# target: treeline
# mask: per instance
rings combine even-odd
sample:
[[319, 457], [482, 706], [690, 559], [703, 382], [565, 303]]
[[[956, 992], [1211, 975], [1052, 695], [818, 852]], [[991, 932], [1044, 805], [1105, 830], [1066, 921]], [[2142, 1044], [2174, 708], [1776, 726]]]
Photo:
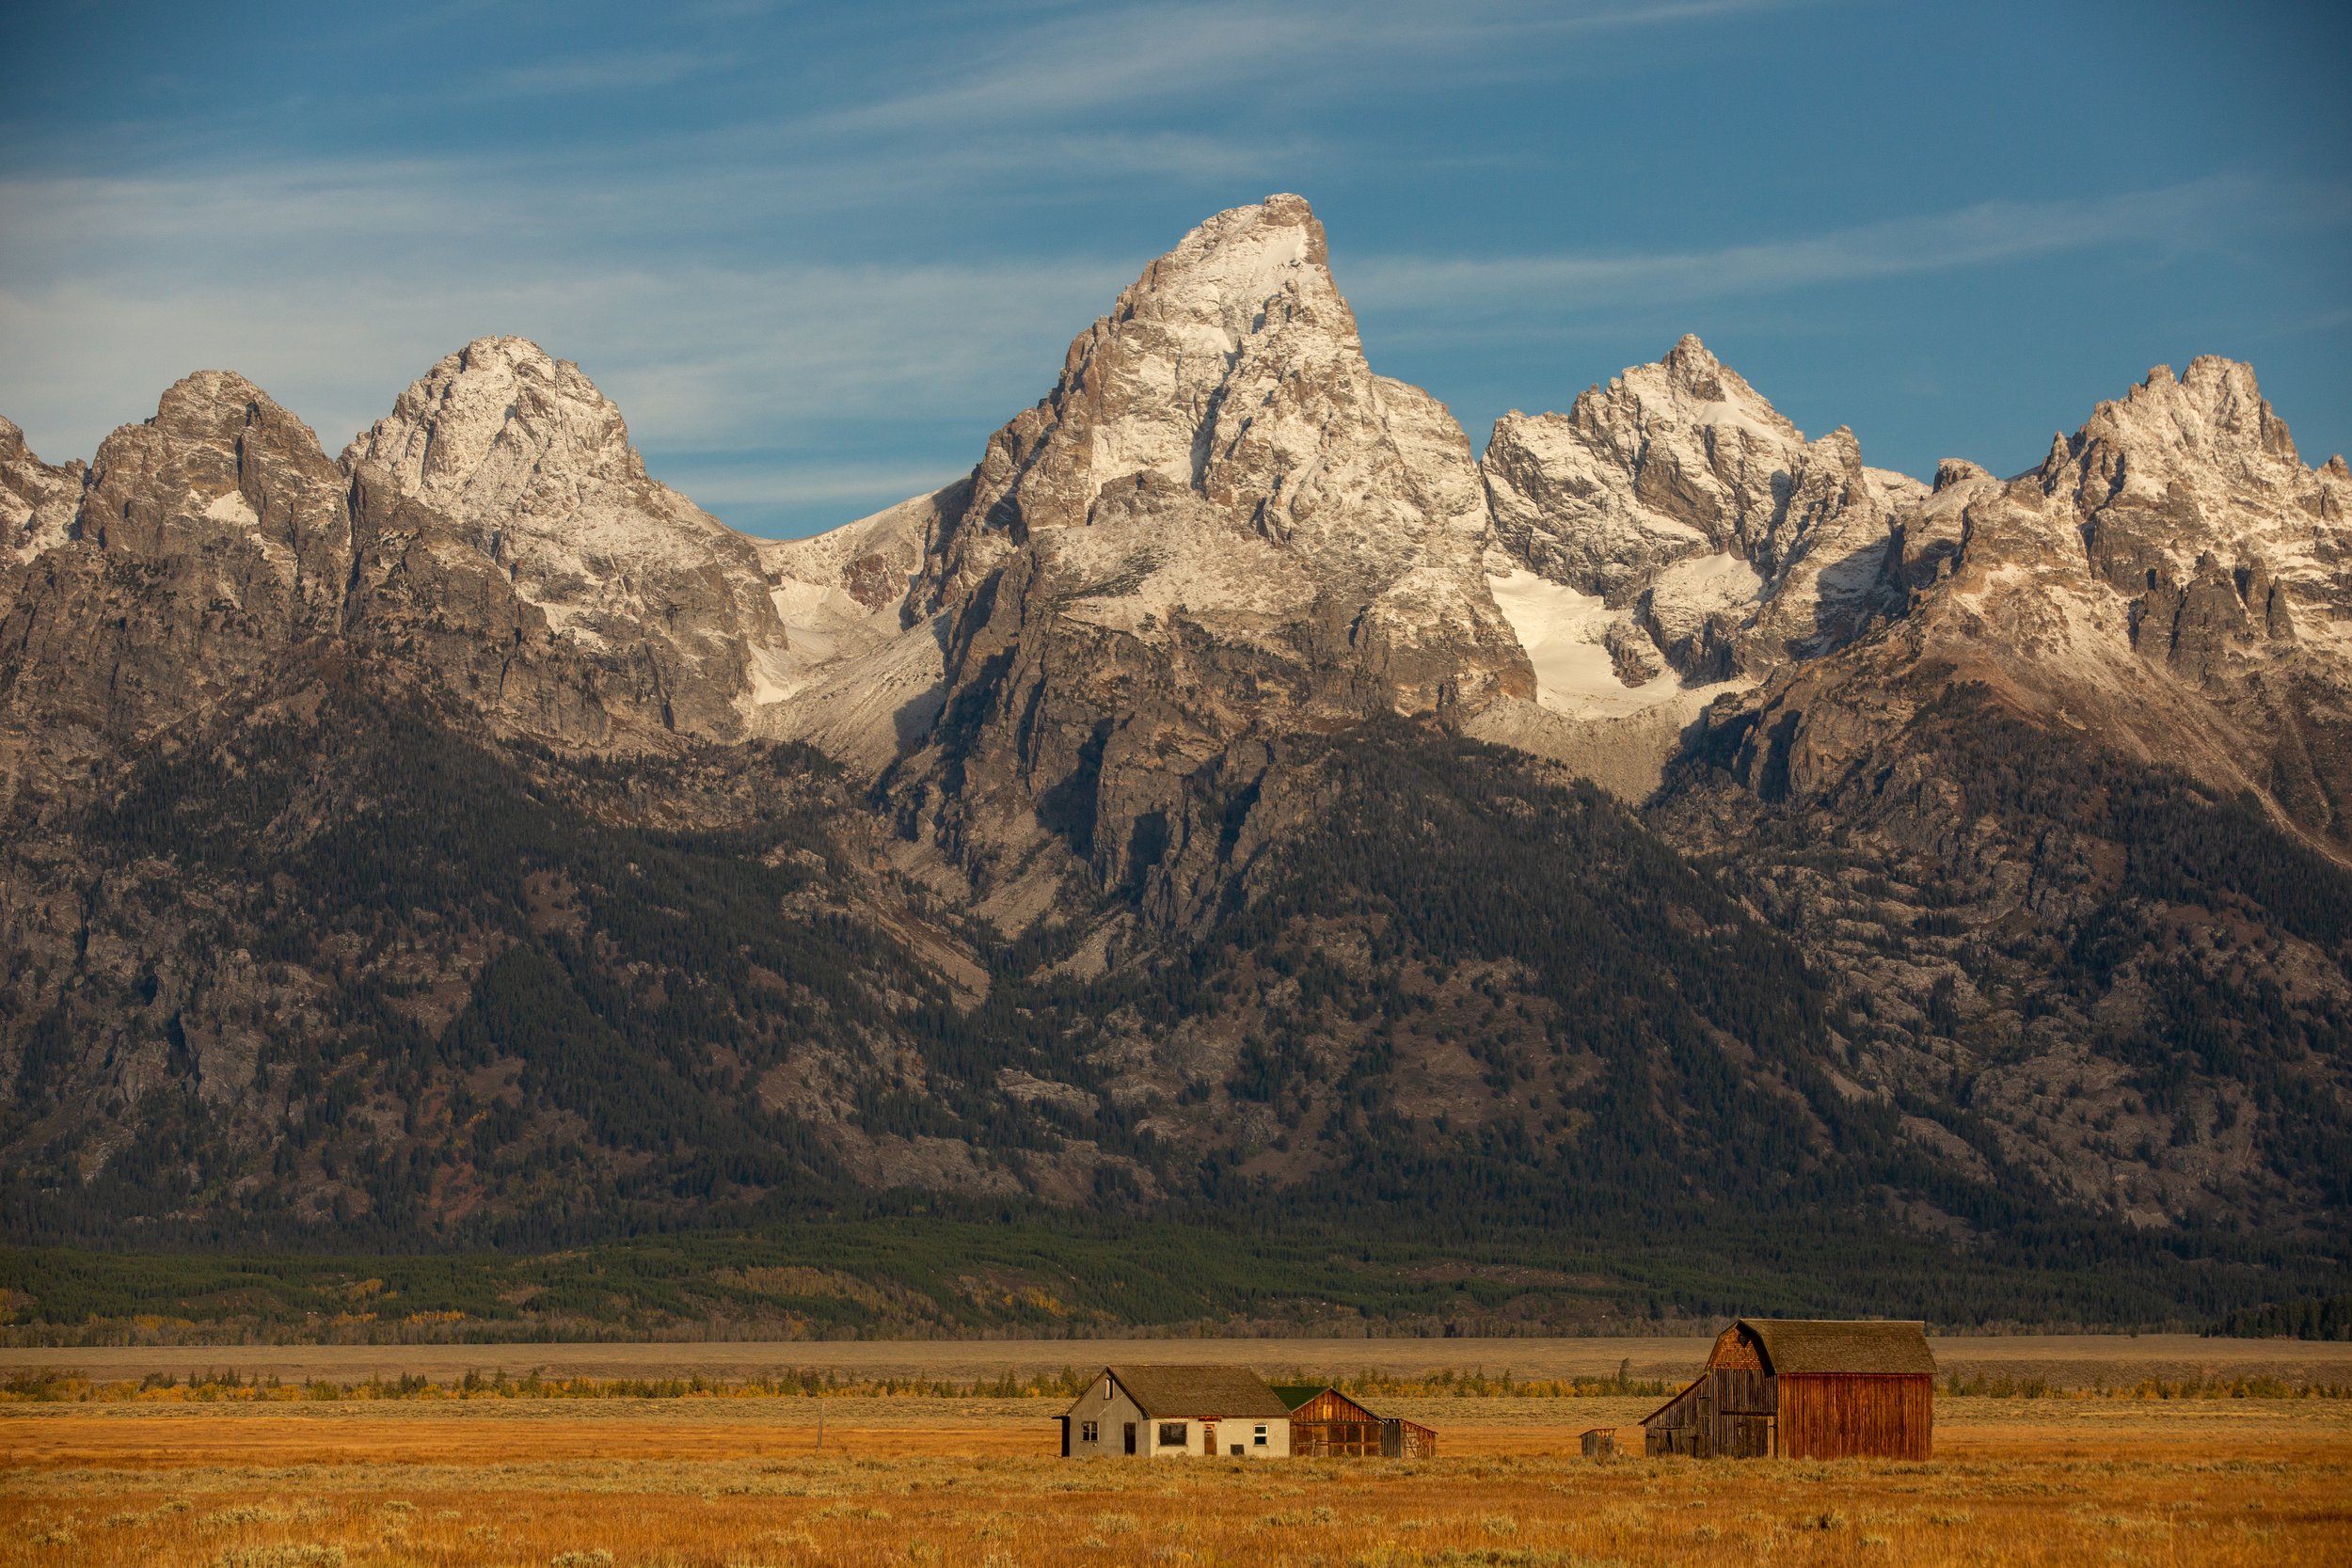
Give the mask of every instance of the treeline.
[[2352, 1293], [2275, 1302], [2232, 1311], [2206, 1330], [2209, 1336], [2237, 1338], [2287, 1338], [2305, 1340], [2334, 1341], [2352, 1340]]

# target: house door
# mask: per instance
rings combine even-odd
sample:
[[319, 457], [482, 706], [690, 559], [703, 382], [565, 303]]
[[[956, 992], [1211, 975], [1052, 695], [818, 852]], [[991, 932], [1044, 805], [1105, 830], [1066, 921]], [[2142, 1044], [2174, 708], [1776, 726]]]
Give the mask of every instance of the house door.
[[1136, 1422], [1130, 1421], [1124, 1424], [1124, 1452], [1128, 1455], [1136, 1455], [1137, 1449], [1137, 1427]]
[[1203, 1442], [1202, 1452], [1204, 1456], [1214, 1456], [1217, 1453], [1216, 1437], [1216, 1423], [1213, 1421], [1203, 1422]]

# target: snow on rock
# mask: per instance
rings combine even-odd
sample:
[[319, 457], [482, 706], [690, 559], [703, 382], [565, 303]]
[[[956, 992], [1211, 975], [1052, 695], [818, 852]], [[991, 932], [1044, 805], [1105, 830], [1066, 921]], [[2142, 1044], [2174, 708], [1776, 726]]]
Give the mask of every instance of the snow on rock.
[[1883, 700], [1924, 671], [1926, 691], [1963, 685], [2040, 722], [2092, 737], [2105, 752], [2183, 771], [2229, 795], [2254, 791], [2288, 821], [2342, 852], [2352, 844], [2352, 478], [2339, 459], [2310, 468], [2243, 364], [2201, 357], [2181, 378], [2160, 366], [2122, 399], [2102, 404], [2075, 435], [2056, 436], [2042, 464], [2005, 482], [1970, 462], [1943, 463], [1931, 492], [1898, 508], [1885, 574], [1907, 596], [1887, 636], [1771, 682], [1753, 719], [1756, 733], [1793, 736], [1779, 753], [1793, 789], [1834, 778], [1883, 722], [1900, 722], [1906, 705]]
[[2352, 489], [2340, 456], [2315, 469], [2302, 463], [2286, 426], [2262, 396], [2250, 365], [2202, 356], [2179, 378], [2160, 365], [2122, 400], [2102, 403], [2076, 436], [2055, 446], [2038, 475], [2046, 493], [2070, 494], [2091, 529], [2090, 550], [2103, 575], [2122, 586], [2145, 579], [2150, 570], [2185, 583], [2196, 578], [2207, 555], [2231, 570], [2262, 571], [2283, 594], [2288, 615], [2298, 602], [2325, 618], [2352, 599]]
[[1666, 662], [1696, 680], [1759, 673], [1791, 657], [1815, 656], [1849, 641], [1900, 604], [1900, 591], [1884, 574], [1892, 516], [1927, 488], [1902, 475], [1864, 467], [1852, 434], [1843, 428], [1813, 442], [1693, 337], [1685, 336], [1660, 363], [1632, 368], [1579, 396], [1566, 414], [1509, 415], [1498, 422], [1482, 465], [1501, 546], [1527, 569], [1627, 610], [1654, 638]]
[[786, 630], [789, 648], [763, 670], [757, 699], [761, 705], [789, 700], [899, 636], [909, 590], [943, 508], [961, 503], [966, 486], [961, 482], [930, 495], [914, 498], [822, 533], [802, 539], [759, 541], [756, 546], [776, 614]]
[[[1753, 684], [1741, 678], [1692, 683], [1669, 671], [1629, 667], [1628, 648], [1639, 636], [1629, 612], [1505, 561], [1498, 550], [1490, 590], [1534, 664], [1535, 701], [1503, 701], [1472, 719], [1466, 730], [1473, 736], [1552, 758], [1629, 800], [1639, 801], [1656, 788], [1684, 730], [1712, 700]], [[1752, 594], [1755, 577], [1737, 558], [1716, 554], [1684, 562], [1678, 581], [1695, 596], [1737, 594], [1742, 575]]]
[[741, 735], [763, 695], [787, 688], [787, 638], [755, 546], [648, 476], [618, 410], [576, 366], [518, 337], [481, 339], [438, 362], [399, 398], [391, 414], [357, 438], [342, 455], [346, 468], [380, 464], [402, 492], [446, 515], [508, 573], [517, 592], [565, 637], [676, 730], [721, 738]]
[[27, 446], [21, 428], [0, 417], [0, 556], [25, 562], [69, 539], [81, 497], [86, 466], [77, 460], [58, 467], [43, 463]]
[[[1328, 272], [1325, 233], [1301, 198], [1280, 195], [1213, 216], [1149, 267], [1070, 348], [1056, 388], [991, 438], [961, 506], [943, 515], [914, 595], [918, 613], [967, 599], [1009, 556], [1053, 531], [1099, 527], [1110, 514], [1185, 534], [1164, 566], [1133, 578], [1154, 600], [1177, 594], [1192, 620], [1207, 625], [1228, 610], [1244, 624], [1262, 613], [1260, 584], [1211, 559], [1223, 550], [1262, 562], [1284, 583], [1301, 573], [1355, 622], [1353, 653], [1406, 712], [1478, 702], [1528, 684], [1523, 659], [1486, 588], [1481, 564], [1490, 519], [1474, 459], [1456, 421], [1426, 392], [1371, 373], [1351, 312]], [[1112, 613], [1096, 592], [1083, 616], [1096, 624]], [[1125, 618], [1138, 628], [1152, 611], [1139, 604]]]

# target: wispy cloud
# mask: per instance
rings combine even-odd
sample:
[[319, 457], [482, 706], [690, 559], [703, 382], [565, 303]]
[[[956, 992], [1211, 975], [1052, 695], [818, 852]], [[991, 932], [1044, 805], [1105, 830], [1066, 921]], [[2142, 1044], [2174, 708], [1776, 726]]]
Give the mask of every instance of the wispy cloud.
[[1109, 263], [947, 267], [707, 269], [658, 276], [622, 271], [449, 285], [433, 280], [258, 276], [248, 283], [130, 288], [75, 281], [0, 291], [0, 340], [10, 347], [0, 372], [0, 403], [44, 454], [86, 455], [113, 425], [146, 415], [161, 388], [195, 368], [234, 368], [316, 425], [330, 448], [388, 409], [393, 395], [444, 353], [485, 333], [518, 332], [580, 363], [621, 404], [638, 440], [697, 449], [803, 444], [810, 427], [862, 422], [910, 425], [959, 416], [971, 419], [974, 453], [990, 404], [1004, 417], [1045, 390], [1064, 341], [1109, 300], [1125, 276]]
[[1507, 76], [1525, 68], [1525, 48], [1578, 36], [1649, 28], [1790, 8], [1818, 0], [1661, 0], [1611, 4], [1470, 0], [1437, 8], [1419, 0], [1295, 0], [1292, 3], [1221, 3], [1187, 6], [1141, 6], [1051, 15], [1009, 32], [996, 46], [934, 72], [923, 84], [829, 116], [834, 127], [889, 130], [1038, 122], [1104, 107], [1189, 98], [1270, 82], [1293, 92], [1327, 78], [1358, 89], [1393, 71], [1409, 71], [1426, 83], [1435, 75]]
[[718, 52], [661, 51], [620, 52], [547, 60], [498, 72], [490, 81], [490, 89], [508, 94], [535, 95], [667, 87], [705, 71], [725, 66], [729, 57]]
[[1359, 307], [1442, 313], [1452, 322], [1645, 306], [1741, 294], [1766, 294], [1822, 285], [1968, 268], [2113, 245], [2198, 245], [2254, 227], [2270, 230], [2352, 222], [2352, 188], [2285, 190], [2277, 183], [2238, 179], [2210, 179], [2147, 191], [2037, 202], [1991, 202], [1795, 238], [1744, 243], [1708, 250], [1641, 253], [1580, 253], [1493, 258], [1387, 257], [1349, 267], [1343, 279]]

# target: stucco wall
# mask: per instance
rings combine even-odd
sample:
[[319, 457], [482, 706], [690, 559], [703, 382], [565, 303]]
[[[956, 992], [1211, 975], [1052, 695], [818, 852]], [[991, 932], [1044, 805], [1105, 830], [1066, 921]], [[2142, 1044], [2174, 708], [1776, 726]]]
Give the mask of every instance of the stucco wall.
[[[1069, 1410], [1071, 1457], [1125, 1457], [1124, 1430], [1129, 1421], [1136, 1427], [1136, 1457], [1202, 1456], [1208, 1420], [1195, 1416], [1164, 1418], [1169, 1421], [1181, 1421], [1184, 1428], [1184, 1443], [1164, 1447], [1158, 1441], [1161, 1420], [1144, 1416], [1123, 1388], [1106, 1377], [1099, 1377]], [[1291, 1426], [1287, 1418], [1216, 1418], [1217, 1450], [1229, 1454], [1232, 1444], [1240, 1442], [1248, 1458], [1289, 1457]], [[1261, 1448], [1255, 1440], [1259, 1426], [1266, 1427], [1266, 1444]], [[1090, 1442], [1085, 1434], [1087, 1422], [1094, 1423], [1095, 1436]]]

